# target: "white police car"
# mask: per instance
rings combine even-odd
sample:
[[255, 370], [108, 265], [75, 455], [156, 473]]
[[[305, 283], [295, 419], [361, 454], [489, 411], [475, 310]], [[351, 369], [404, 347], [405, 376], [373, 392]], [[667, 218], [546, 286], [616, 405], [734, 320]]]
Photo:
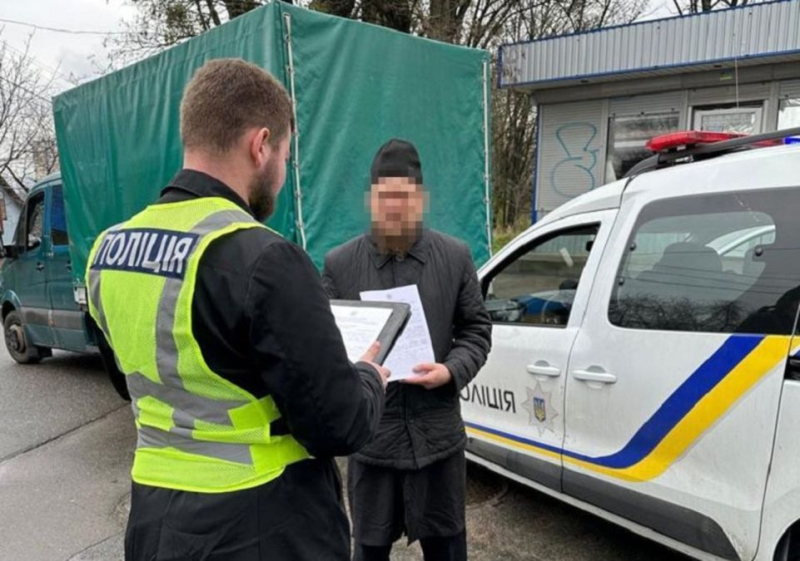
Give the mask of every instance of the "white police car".
[[800, 146], [745, 149], [777, 135], [722, 141], [713, 135], [686, 133], [653, 140], [659, 154], [635, 170], [632, 176], [588, 193], [561, 207], [513, 241], [482, 268], [480, 274], [494, 324], [492, 353], [484, 370], [461, 394], [471, 460], [699, 559], [786, 561], [800, 557], [800, 338], [793, 339], [800, 302]]

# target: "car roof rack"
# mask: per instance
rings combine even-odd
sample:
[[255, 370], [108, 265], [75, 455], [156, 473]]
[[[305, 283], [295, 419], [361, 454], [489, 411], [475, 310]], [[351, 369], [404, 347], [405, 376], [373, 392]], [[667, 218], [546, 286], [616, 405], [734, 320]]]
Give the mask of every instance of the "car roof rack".
[[800, 136], [800, 126], [773, 132], [751, 135], [718, 133], [698, 131], [689, 131], [678, 133], [671, 133], [657, 137], [647, 143], [648, 148], [657, 153], [638, 163], [625, 174], [626, 178], [674, 165], [691, 161], [698, 161], [715, 157], [736, 151], [760, 147], [799, 143], [800, 141], [788, 142], [789, 138]]

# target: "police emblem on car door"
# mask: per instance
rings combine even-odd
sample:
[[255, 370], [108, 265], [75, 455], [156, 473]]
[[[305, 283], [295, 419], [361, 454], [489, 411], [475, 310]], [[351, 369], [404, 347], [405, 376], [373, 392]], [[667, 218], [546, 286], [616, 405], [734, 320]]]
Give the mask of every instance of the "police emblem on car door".
[[541, 384], [538, 381], [534, 389], [526, 387], [527, 399], [521, 406], [529, 413], [529, 424], [537, 427], [540, 437], [546, 431], [555, 432], [554, 420], [558, 415], [552, 405], [552, 392], [545, 392]]
[[537, 420], [541, 423], [545, 422], [546, 418], [545, 401], [543, 398], [534, 398], [534, 413]]

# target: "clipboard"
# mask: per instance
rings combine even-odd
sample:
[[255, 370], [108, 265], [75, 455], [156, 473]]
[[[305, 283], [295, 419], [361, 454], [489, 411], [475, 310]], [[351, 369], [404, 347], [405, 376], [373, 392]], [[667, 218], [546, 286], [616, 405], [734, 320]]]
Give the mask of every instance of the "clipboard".
[[388, 355], [405, 327], [411, 314], [410, 305], [405, 303], [346, 300], [330, 300], [331, 306], [346, 307], [374, 308], [391, 310], [391, 314], [381, 330], [377, 339], [381, 345], [381, 349], [375, 361], [378, 364], [382, 365]]

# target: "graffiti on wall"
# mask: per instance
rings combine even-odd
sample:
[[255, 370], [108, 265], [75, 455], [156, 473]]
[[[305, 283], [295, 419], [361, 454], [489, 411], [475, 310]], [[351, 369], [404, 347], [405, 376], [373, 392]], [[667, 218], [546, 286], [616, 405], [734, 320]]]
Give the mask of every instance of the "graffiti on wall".
[[553, 168], [550, 175], [551, 187], [558, 193], [568, 199], [573, 198], [576, 194], [594, 189], [598, 183], [594, 169], [598, 161], [597, 153], [600, 148], [591, 148], [592, 143], [598, 135], [598, 129], [594, 124], [586, 122], [571, 122], [560, 126], [556, 132], [556, 138], [562, 150], [562, 158]]

